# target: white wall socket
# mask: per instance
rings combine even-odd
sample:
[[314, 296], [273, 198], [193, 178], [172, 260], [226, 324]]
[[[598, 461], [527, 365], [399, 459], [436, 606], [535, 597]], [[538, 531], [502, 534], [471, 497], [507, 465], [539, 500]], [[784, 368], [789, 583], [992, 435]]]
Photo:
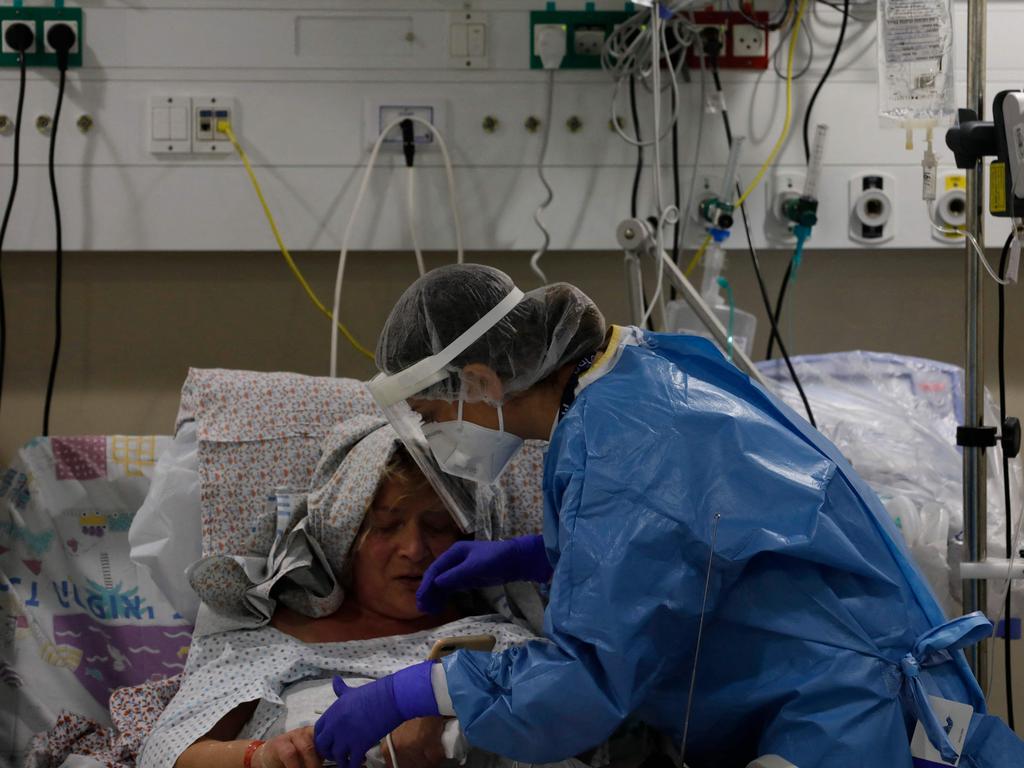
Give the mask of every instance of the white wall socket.
[[[0, 27], [0, 47], [2, 47], [2, 53], [9, 54], [16, 54], [17, 52], [7, 44], [6, 38], [6, 34], [9, 27], [16, 24], [26, 24], [35, 34], [35, 29], [34, 22], [26, 21], [19, 19], [9, 19], [3, 21]], [[39, 48], [39, 43], [38, 39], [34, 39], [32, 44], [26, 53], [36, 53]]]
[[[429, 123], [437, 129], [450, 145], [451, 139], [446, 128], [446, 103], [441, 100], [426, 100], [399, 97], [394, 99], [376, 99], [368, 100], [365, 105], [365, 143], [371, 147], [380, 134], [390, 123], [403, 117], [416, 117]], [[413, 122], [413, 139], [418, 151], [437, 148], [437, 142], [430, 128], [417, 120]], [[403, 139], [400, 127], [396, 125], [390, 129], [380, 148], [384, 151], [402, 151]]]
[[768, 52], [767, 33], [752, 25], [740, 25], [731, 26], [732, 46], [732, 55], [753, 57], [766, 56]]
[[877, 245], [893, 239], [897, 222], [895, 202], [897, 198], [895, 180], [892, 175], [878, 172], [870, 172], [854, 176], [850, 181], [849, 192], [850, 196], [849, 235], [852, 241], [868, 245]]
[[69, 53], [76, 54], [80, 51], [80, 32], [77, 21], [71, 20], [50, 20], [44, 22], [43, 39], [44, 53], [55, 54], [56, 52], [49, 44], [47, 37], [51, 28], [60, 24], [71, 26], [75, 34], [75, 42]]

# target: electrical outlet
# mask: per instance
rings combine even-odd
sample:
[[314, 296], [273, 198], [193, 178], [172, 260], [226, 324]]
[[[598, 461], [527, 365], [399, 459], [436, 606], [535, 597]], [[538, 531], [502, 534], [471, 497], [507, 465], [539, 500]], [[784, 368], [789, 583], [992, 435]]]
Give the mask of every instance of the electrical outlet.
[[853, 241], [868, 245], [877, 245], [891, 240], [895, 235], [896, 211], [894, 202], [897, 198], [894, 177], [888, 174], [875, 172], [857, 175], [850, 180], [850, 223], [849, 236]]
[[[36, 35], [35, 25], [30, 21], [25, 21], [18, 19], [9, 19], [3, 21], [0, 25], [0, 52], [17, 56], [18, 52], [16, 51], [7, 44], [6, 35], [8, 28], [16, 24], [26, 24], [32, 31], [34, 36]], [[26, 52], [26, 55], [34, 53], [38, 51], [39, 45], [38, 37], [34, 37], [33, 44]]]
[[606, 30], [602, 27], [594, 27], [578, 26], [573, 31], [573, 53], [579, 56], [600, 56], [603, 48], [606, 37]]
[[[82, 8], [74, 7], [14, 6], [0, 6], [0, 26], [4, 31], [14, 22], [24, 22], [32, 28], [35, 36], [34, 46], [25, 54], [25, 65], [29, 68], [47, 67], [54, 68], [58, 65], [56, 53], [46, 42], [46, 32], [56, 24], [63, 23], [72, 27], [75, 33], [75, 44], [69, 54], [67, 63], [70, 68], [82, 67], [82, 53], [84, 49], [84, 17]], [[4, 40], [0, 48], [0, 68], [16, 68], [20, 66], [18, 54], [10, 49]]]
[[[438, 130], [445, 138], [451, 140], [446, 128], [446, 103], [440, 100], [428, 101], [412, 98], [397, 98], [388, 100], [372, 99], [367, 101], [365, 107], [365, 141], [371, 147], [384, 129], [394, 121], [406, 117], [415, 117], [428, 123]], [[418, 121], [413, 121], [413, 140], [418, 150], [436, 149], [437, 142], [433, 132], [428, 126]], [[396, 124], [389, 131], [381, 146], [382, 151], [400, 151], [403, 146], [403, 139], [400, 127]]]
[[732, 44], [731, 49], [732, 57], [762, 57], [768, 55], [767, 34], [766, 32], [752, 25], [746, 24], [738, 24], [731, 27]]
[[55, 55], [57, 51], [48, 43], [47, 36], [50, 29], [58, 25], [64, 24], [71, 27], [75, 35], [75, 40], [74, 44], [69, 52], [72, 55], [80, 53], [80, 27], [76, 20], [51, 19], [44, 21], [42, 40], [44, 47], [44, 52], [48, 54]]

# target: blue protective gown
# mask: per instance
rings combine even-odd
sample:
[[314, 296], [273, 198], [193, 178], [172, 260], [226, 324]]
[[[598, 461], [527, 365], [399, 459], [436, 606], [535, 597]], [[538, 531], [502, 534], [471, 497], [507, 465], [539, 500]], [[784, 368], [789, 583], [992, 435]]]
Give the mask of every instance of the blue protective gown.
[[704, 626], [686, 752], [689, 765], [742, 766], [759, 755], [776, 753], [803, 768], [880, 766], [910, 768], [910, 738], [927, 693], [971, 704], [975, 712], [961, 766], [1024, 766], [1024, 745], [999, 720], [984, 714], [983, 697], [958, 648], [991, 631], [986, 621], [929, 632], [947, 621], [877, 497], [831, 444], [794, 412], [743, 375], [702, 338], [616, 328], [609, 350], [595, 365], [553, 436], [544, 470], [545, 544], [555, 569], [544, 627], [549, 639], [494, 655], [462, 651], [444, 661], [452, 703], [468, 739], [473, 745], [523, 761], [548, 763], [599, 745], [629, 717], [681, 738], [710, 558]]

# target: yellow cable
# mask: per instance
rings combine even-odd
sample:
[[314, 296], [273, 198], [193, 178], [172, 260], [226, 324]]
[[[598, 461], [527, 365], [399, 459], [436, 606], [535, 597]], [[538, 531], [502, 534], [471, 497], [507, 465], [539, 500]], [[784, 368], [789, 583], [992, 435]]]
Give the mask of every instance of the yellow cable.
[[786, 108], [784, 125], [781, 133], [771, 152], [750, 185], [736, 202], [737, 207], [743, 204], [746, 200], [760, 184], [769, 168], [773, 165], [787, 138], [791, 127], [792, 111], [792, 92], [794, 55], [803, 17], [808, 4], [808, 0], [801, 0], [793, 27], [789, 45], [787, 65], [786, 88]]
[[709, 234], [705, 238], [688, 265], [685, 271], [685, 275], [689, 277], [699, 264], [709, 245], [713, 237]]
[[[293, 273], [313, 303], [329, 320], [333, 320], [332, 314], [318, 298], [302, 274], [284, 243], [282, 237], [263, 194], [247, 155], [233, 131], [229, 122], [220, 120], [217, 125], [217, 130], [227, 135], [242, 161], [257, 195], [281, 253]], [[344, 324], [337, 322], [338, 327], [342, 334], [356, 350], [373, 361], [376, 357], [354, 337]]]

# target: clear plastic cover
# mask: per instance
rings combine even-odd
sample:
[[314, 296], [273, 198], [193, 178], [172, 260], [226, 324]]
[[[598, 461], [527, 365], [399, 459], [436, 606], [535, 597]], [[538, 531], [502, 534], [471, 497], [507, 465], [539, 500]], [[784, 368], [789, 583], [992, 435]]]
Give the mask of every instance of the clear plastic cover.
[[879, 0], [878, 35], [879, 101], [880, 116], [883, 126], [911, 128], [950, 124], [955, 116], [955, 102], [952, 51], [953, 28], [950, 0]]
[[[445, 504], [459, 528], [466, 534], [477, 529], [476, 506], [471, 484], [443, 472], [434, 459], [422, 428], [422, 418], [403, 400], [381, 406], [388, 420], [412, 457]], [[374, 383], [385, 378], [380, 376], [369, 384], [370, 391], [374, 394]]]
[[[831, 440], [877, 494], [901, 531], [915, 561], [923, 571], [948, 615], [960, 615], [962, 586], [958, 567], [965, 557], [962, 488], [962, 454], [955, 444], [956, 428], [963, 421], [963, 376], [959, 367], [924, 359], [871, 352], [849, 352], [793, 358], [793, 363], [810, 400], [821, 432]], [[1003, 502], [1001, 448], [987, 451], [988, 549], [990, 557], [1005, 556], [1005, 512]], [[758, 364], [764, 374], [771, 380], [777, 394], [796, 409], [802, 406], [785, 366], [778, 359]], [[1015, 515], [1021, 506], [1022, 471], [1020, 458], [1010, 461], [1011, 497]], [[1013, 589], [1013, 615], [1024, 613], [1024, 582], [1015, 582]], [[988, 615], [999, 616], [1000, 591], [995, 581], [989, 589]], [[986, 424], [998, 423], [996, 407], [986, 394]]]

